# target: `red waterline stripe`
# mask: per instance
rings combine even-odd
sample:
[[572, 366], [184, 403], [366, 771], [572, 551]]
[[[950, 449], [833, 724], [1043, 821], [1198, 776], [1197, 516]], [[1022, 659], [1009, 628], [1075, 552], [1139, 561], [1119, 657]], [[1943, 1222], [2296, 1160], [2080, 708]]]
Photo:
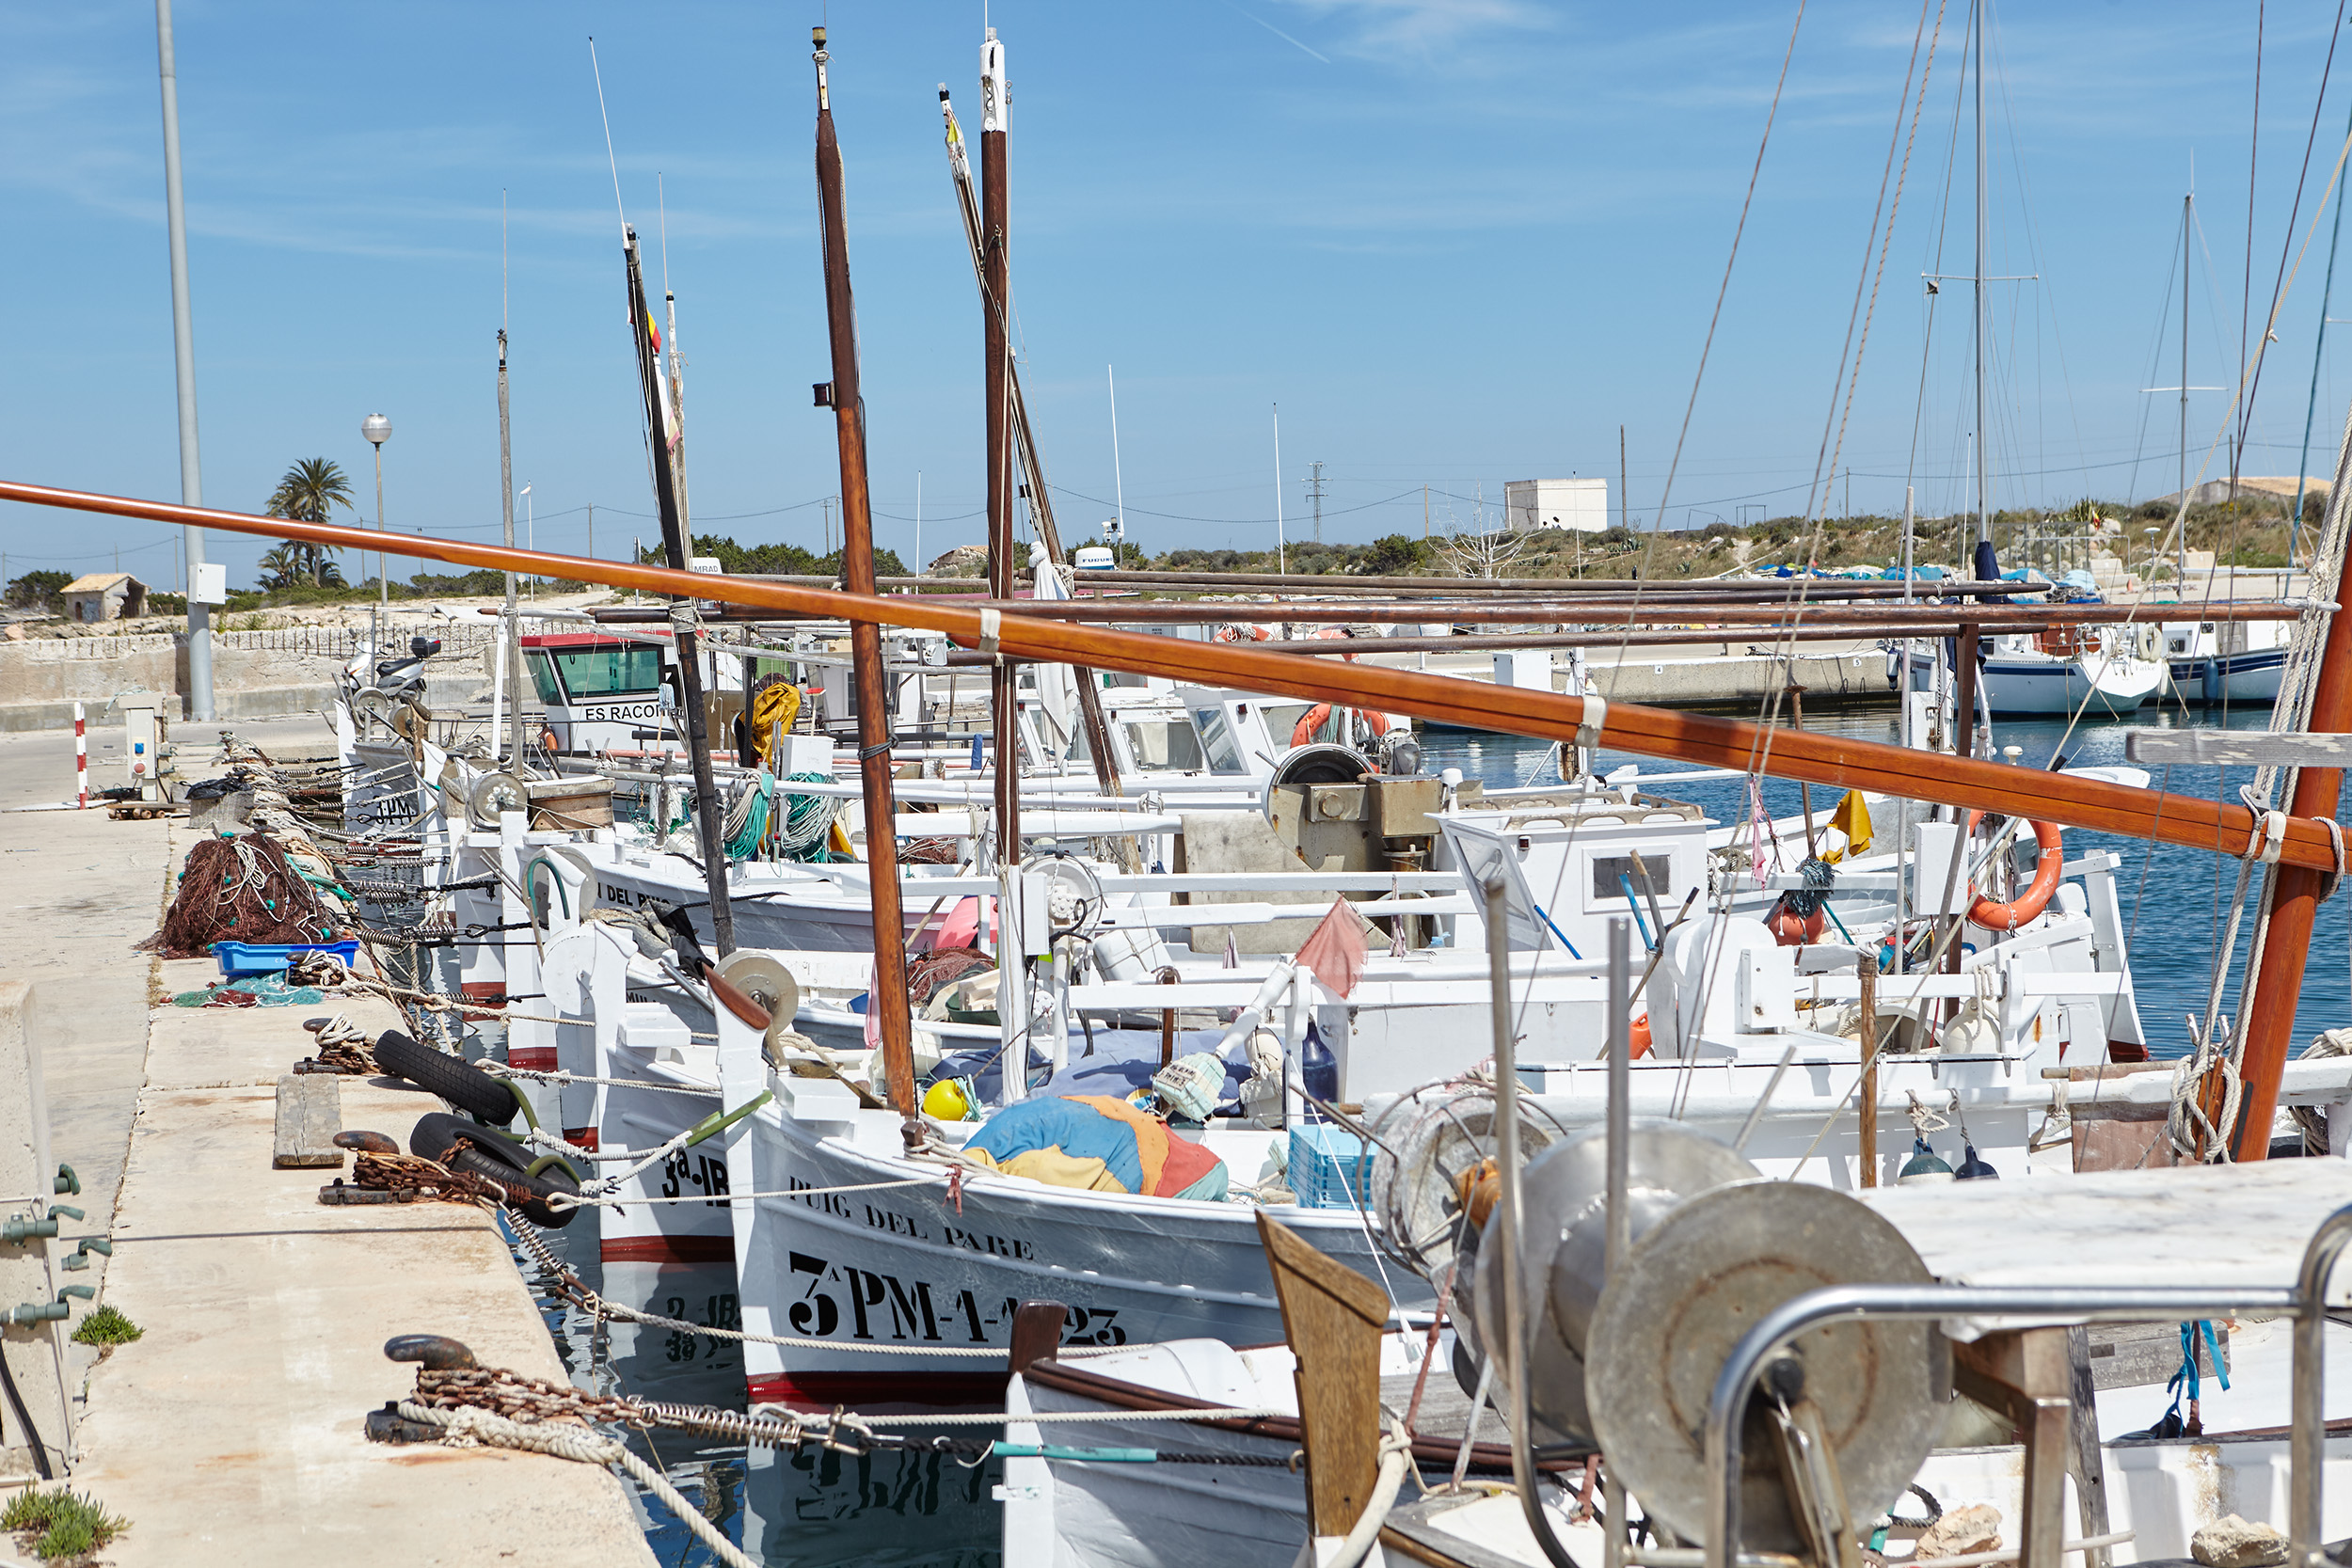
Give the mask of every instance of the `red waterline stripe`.
[[603, 1261], [704, 1262], [733, 1262], [735, 1256], [733, 1236], [656, 1236], [612, 1238], [600, 1242], [599, 1256]]
[[895, 1402], [929, 1407], [1002, 1405], [1009, 1371], [1001, 1368], [987, 1372], [950, 1372], [929, 1370], [909, 1372], [811, 1371], [768, 1375], [748, 1380], [747, 1388], [752, 1402], [782, 1405], [798, 1410], [822, 1412], [843, 1406]]

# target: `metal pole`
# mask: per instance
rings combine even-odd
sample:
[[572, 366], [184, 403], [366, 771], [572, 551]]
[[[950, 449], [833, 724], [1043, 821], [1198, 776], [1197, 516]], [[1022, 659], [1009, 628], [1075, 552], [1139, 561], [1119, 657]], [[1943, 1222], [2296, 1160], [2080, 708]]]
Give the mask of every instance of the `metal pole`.
[[[1521, 1239], [1518, 1116], [1509, 964], [1508, 917], [1504, 885], [1500, 879], [1484, 885], [1484, 911], [1487, 938], [1496, 1089], [1495, 1123], [1500, 1186], [1495, 1240], [1501, 1246], [1495, 1278], [1502, 1280], [1503, 1343], [1490, 1352], [1507, 1382], [1511, 1410], [1510, 1428], [1514, 1475], [1529, 1528], [1555, 1568], [1577, 1568], [1554, 1537], [1540, 1502], [1533, 1453], [1525, 1365], [1525, 1282], [1520, 1278]], [[1625, 949], [1624, 921], [1613, 921], [1613, 956], [1622, 960]], [[1613, 969], [1613, 995], [1624, 990], [1624, 964]]]
[[[1866, 950], [1858, 956], [1857, 968], [1860, 989], [1859, 1007], [1864, 1062], [1858, 1095], [1858, 1128], [1859, 1186], [1878, 1186], [1878, 1080], [1876, 991], [1879, 968], [1875, 952]], [[1900, 927], [1897, 932], [1898, 951], [1900, 944]]]
[[[381, 469], [381, 441], [373, 442], [376, 504], [376, 527], [379, 537], [379, 611], [385, 620], [389, 621], [389, 556], [382, 546], [386, 541], [381, 537], [386, 532]], [[376, 657], [381, 657], [380, 644]]]
[[[526, 726], [523, 719], [516, 575], [510, 570], [503, 575], [503, 602], [506, 680], [511, 713], [509, 748], [510, 765], [518, 769], [524, 765]], [[502, 539], [505, 547], [512, 550], [515, 543], [510, 429], [507, 334], [502, 326], [498, 335], [497, 389], [500, 423]], [[494, 753], [498, 737], [492, 736]]]
[[2291, 1568], [2318, 1568], [2323, 1562], [2322, 1480], [2326, 1437], [2324, 1407], [2325, 1334], [2328, 1318], [2325, 1293], [2339, 1259], [2352, 1239], [2352, 1208], [2336, 1210], [2318, 1228], [2308, 1246], [2299, 1273], [2292, 1368], [2290, 1558]]
[[[2307, 405], [2307, 416], [2297, 469], [2297, 490], [2290, 520], [2288, 574], [2280, 593], [2282, 599], [2291, 591], [2303, 509], [2305, 476], [2315, 413], [2320, 372], [2324, 360], [2325, 336], [2332, 293], [2332, 280], [2341, 235], [2344, 203], [2339, 199], [2332, 229], [2328, 268], [2325, 277], [2314, 351], [2314, 366]], [[2347, 126], [2347, 136], [2352, 139], [2352, 126]], [[2181, 379], [2185, 386], [2185, 372]]]
[[[1114, 450], [1115, 506], [1120, 527], [1120, 541], [1123, 545], [1126, 540], [1123, 507], [1123, 471], [1121, 467], [1116, 411], [1115, 368], [1106, 364], [1106, 381], [1109, 394], [1111, 429]], [[1118, 561], [1118, 553], [1114, 551], [1114, 565]]]
[[1991, 535], [1986, 481], [1988, 438], [1986, 421], [1985, 361], [1987, 356], [1988, 324], [1985, 304], [1988, 188], [1983, 96], [1983, 31], [1987, 0], [1977, 0], [1974, 10], [1976, 180], [1975, 264], [1974, 268], [1976, 438], [1974, 448], [1979, 519], [1978, 542], [1989, 542]]
[[1279, 401], [1273, 404], [1273, 429], [1278, 534], [1278, 573], [1286, 575], [1286, 539], [1284, 530], [1282, 501], [1281, 467], [1279, 453]]
[[[202, 506], [197, 398], [187, 265], [175, 61], [170, 0], [156, 0], [170, 281], [173, 312], [176, 384], [183, 505]], [[210, 606], [197, 602], [191, 594], [186, 606], [189, 642], [190, 718], [207, 722], [216, 718]], [[192, 587], [195, 569], [206, 561], [204, 532], [199, 526], [183, 527], [186, 574]]]
[[[1603, 1277], [1613, 1277], [1629, 1245], [1630, 1217], [1627, 1202], [1629, 1167], [1629, 927], [1626, 918], [1612, 918], [1608, 934], [1608, 995], [1607, 1212]], [[1627, 1542], [1625, 1490], [1622, 1481], [1604, 1461], [1604, 1568], [1622, 1568]]]
[[2176, 514], [2176, 592], [2185, 596], [2185, 515], [2188, 503], [2186, 474], [2188, 403], [2187, 372], [2189, 293], [2189, 270], [2193, 235], [2193, 190], [2185, 195], [2183, 239], [2183, 310], [2182, 314], [2179, 406], [2178, 503]]

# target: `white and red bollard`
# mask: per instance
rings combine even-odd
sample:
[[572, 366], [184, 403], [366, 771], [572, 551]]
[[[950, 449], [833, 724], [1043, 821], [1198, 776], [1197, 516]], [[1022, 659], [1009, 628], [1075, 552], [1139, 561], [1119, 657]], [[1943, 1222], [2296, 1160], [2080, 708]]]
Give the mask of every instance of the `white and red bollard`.
[[88, 800], [87, 757], [84, 704], [76, 702], [73, 706], [77, 784], [77, 809], [87, 809]]

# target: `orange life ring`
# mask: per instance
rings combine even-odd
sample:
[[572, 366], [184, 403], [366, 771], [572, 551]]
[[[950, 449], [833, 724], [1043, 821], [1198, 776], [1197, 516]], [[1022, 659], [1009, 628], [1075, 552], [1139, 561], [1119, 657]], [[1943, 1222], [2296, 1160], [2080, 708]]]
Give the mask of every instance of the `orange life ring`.
[[[1332, 705], [1326, 703], [1310, 709], [1295, 724], [1291, 738], [1291, 746], [1297, 747], [1312, 743], [1315, 732], [1332, 717]], [[1385, 735], [1391, 726], [1387, 715], [1374, 710], [1358, 709], [1371, 735], [1375, 737]], [[1354, 635], [1343, 627], [1324, 626], [1313, 635], [1316, 640], [1347, 640]], [[1348, 651], [1341, 656], [1347, 662], [1359, 662], [1359, 656]]]
[[[2031, 822], [2040, 852], [2033, 879], [2026, 891], [2013, 901], [2002, 904], [1981, 895], [1973, 899], [1966, 919], [1984, 929], [2009, 932], [2041, 915], [2058, 888], [2062, 871], [2061, 831], [2056, 824]], [[1966, 831], [1972, 835], [1984, 814], [1980, 811], [1971, 811]]]

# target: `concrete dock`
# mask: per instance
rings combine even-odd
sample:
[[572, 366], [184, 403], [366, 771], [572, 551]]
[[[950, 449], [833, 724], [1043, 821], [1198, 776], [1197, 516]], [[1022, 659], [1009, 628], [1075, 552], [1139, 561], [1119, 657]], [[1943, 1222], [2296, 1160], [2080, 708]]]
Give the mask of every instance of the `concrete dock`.
[[[275, 1082], [311, 1049], [300, 1021], [328, 1008], [183, 1009], [167, 1000], [215, 976], [210, 960], [162, 963], [129, 948], [154, 929], [192, 835], [183, 822], [112, 822], [101, 812], [25, 812], [72, 794], [72, 736], [0, 736], [0, 851], [5, 851], [7, 977], [34, 982], [31, 1022], [43, 1049], [55, 1153], [83, 1177], [87, 1228], [66, 1221], [66, 1235], [110, 1234], [115, 1256], [78, 1276], [146, 1332], [102, 1359], [75, 1346], [78, 1455], [70, 1481], [133, 1526], [103, 1557], [113, 1564], [315, 1564], [326, 1551], [418, 1563], [645, 1564], [653, 1561], [629, 1488], [603, 1468], [498, 1449], [370, 1444], [361, 1433], [365, 1414], [410, 1388], [414, 1369], [387, 1362], [380, 1347], [396, 1333], [444, 1333], [470, 1343], [484, 1362], [562, 1381], [567, 1374], [494, 1221], [476, 1209], [441, 1203], [336, 1209], [315, 1199], [334, 1170], [272, 1170]], [[342, 1079], [342, 1125], [405, 1134], [437, 1101], [392, 1079]], [[315, 721], [236, 726], [259, 744], [319, 744], [324, 735]], [[179, 726], [185, 776], [202, 778], [209, 733]], [[342, 1007], [372, 1031], [398, 1022], [388, 1003]]]

